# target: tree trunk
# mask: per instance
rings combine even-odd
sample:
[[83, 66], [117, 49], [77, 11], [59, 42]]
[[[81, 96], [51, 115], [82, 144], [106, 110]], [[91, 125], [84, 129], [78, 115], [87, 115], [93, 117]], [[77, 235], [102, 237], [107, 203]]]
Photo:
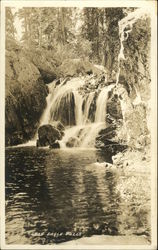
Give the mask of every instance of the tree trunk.
[[41, 23], [42, 25], [41, 18], [41, 12], [39, 12], [39, 21], [38, 34], [39, 34], [38, 41], [38, 45], [40, 49], [42, 46], [42, 27]]
[[65, 44], [66, 40], [65, 24], [65, 15], [64, 10], [65, 9], [61, 8], [61, 26], [62, 36], [62, 40], [63, 46]]

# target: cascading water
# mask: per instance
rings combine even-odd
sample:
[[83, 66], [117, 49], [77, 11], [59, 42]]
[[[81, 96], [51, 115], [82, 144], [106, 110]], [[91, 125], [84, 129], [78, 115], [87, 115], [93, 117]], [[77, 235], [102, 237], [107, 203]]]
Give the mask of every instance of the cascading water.
[[75, 102], [75, 117], [76, 125], [82, 125], [83, 123], [82, 108], [83, 100], [82, 96], [78, 93], [78, 90], [74, 90], [76, 91], [73, 91]]
[[84, 114], [84, 124], [88, 123], [89, 119], [88, 121], [89, 115], [89, 113], [90, 107], [95, 95], [95, 92], [91, 92], [90, 94], [89, 92], [88, 98], [87, 96], [86, 102]]
[[[78, 91], [81, 86], [84, 85], [84, 79], [82, 82], [80, 78], [75, 78], [64, 85], [62, 83], [54, 92], [53, 99], [51, 103], [52, 108], [50, 109], [52, 114], [51, 117], [51, 121], [55, 118], [54, 114], [59, 111], [60, 113], [60, 105], [61, 101], [64, 96], [69, 96], [70, 100], [70, 94], [72, 94], [74, 98], [74, 102], [75, 120], [75, 126], [69, 126], [66, 128], [65, 135], [60, 143], [61, 147], [65, 147], [68, 141], [72, 138], [73, 140], [73, 145], [77, 147], [93, 147], [95, 142], [95, 138], [100, 130], [106, 127], [106, 122], [105, 124], [106, 116], [106, 107], [108, 96], [109, 91], [113, 88], [113, 85], [108, 86], [103, 88], [100, 92], [97, 98], [96, 103], [96, 109], [92, 111], [95, 113], [93, 122], [92, 119], [89, 119], [90, 108], [93, 101], [95, 97], [95, 92], [88, 93], [88, 96], [82, 96]], [[119, 81], [120, 71], [120, 66], [121, 60], [126, 60], [124, 53], [124, 47], [123, 42], [127, 40], [130, 32], [132, 31], [132, 27], [136, 20], [145, 16], [148, 11], [141, 9], [137, 9], [137, 10], [129, 14], [123, 19], [119, 23], [120, 46], [120, 51], [118, 57], [118, 72], [116, 78], [116, 92], [121, 94], [124, 98], [121, 101], [121, 106], [123, 117], [124, 119], [127, 108], [129, 112], [129, 107], [131, 107], [131, 103], [129, 101], [124, 89], [121, 88], [117, 89]]]
[[45, 125], [43, 124], [47, 124], [49, 123], [49, 119], [50, 111], [52, 105], [51, 105], [53, 97], [53, 94], [55, 90], [55, 82], [52, 82], [52, 83], [48, 85], [49, 93], [46, 99], [47, 105], [47, 106], [44, 113], [43, 114], [40, 120], [40, 126]]
[[[80, 89], [86, 82], [84, 77], [77, 77], [79, 78], [74, 78], [64, 84], [62, 82], [60, 85], [56, 86], [54, 82], [49, 85], [49, 94], [47, 98], [47, 106], [41, 118], [40, 122], [40, 126], [46, 124], [50, 124], [57, 120], [61, 121], [60, 113], [62, 108], [63, 108], [62, 104], [63, 100], [70, 109], [74, 108], [74, 123], [72, 126], [70, 123], [64, 124], [66, 129], [65, 130], [65, 134], [63, 138], [59, 143], [61, 148], [66, 147], [67, 144], [73, 141], [73, 147], [94, 147], [96, 137], [98, 133], [101, 129], [105, 128], [106, 124], [105, 122], [106, 118], [106, 105], [109, 91], [113, 88], [113, 85], [107, 86], [102, 88], [96, 100], [96, 95], [95, 91], [85, 94], [84, 92], [82, 95]], [[95, 108], [91, 111], [91, 105], [96, 101], [96, 110]], [[71, 107], [70, 102], [73, 97], [74, 103], [74, 107]], [[93, 116], [94, 118], [91, 117], [91, 112], [94, 112]]]
[[[115, 86], [111, 85], [102, 88], [96, 100], [96, 92], [94, 91], [87, 94], [83, 93], [83, 94], [80, 93], [80, 89], [86, 82], [84, 77], [77, 77], [79, 78], [74, 78], [68, 81], [64, 81], [58, 85], [54, 82], [48, 85], [49, 90], [49, 94], [47, 98], [47, 106], [41, 118], [39, 127], [45, 124], [50, 124], [57, 120], [62, 120], [61, 110], [68, 109], [66, 114], [68, 121], [66, 121], [65, 128], [66, 128], [64, 137], [60, 142], [60, 147], [66, 147], [67, 143], [72, 139], [73, 143], [73, 147], [94, 147], [95, 139], [97, 135], [100, 130], [106, 127], [106, 107], [108, 95], [109, 91]], [[131, 32], [133, 24], [140, 18], [144, 17], [149, 11], [142, 9], [138, 9], [130, 14], [119, 22], [120, 46], [121, 44], [120, 51], [118, 57], [118, 72], [116, 78], [115, 90], [118, 95], [121, 90], [121, 95], [124, 96], [122, 100], [120, 100], [123, 117], [125, 121], [126, 109], [128, 113], [127, 106], [131, 107], [131, 103], [126, 99], [129, 99], [126, 93], [122, 94], [123, 89], [118, 87], [120, 71], [120, 64], [121, 60], [126, 60], [124, 53], [124, 46], [123, 42], [128, 39], [129, 32]], [[24, 145], [35, 145], [37, 137], [37, 132], [33, 140]], [[138, 97], [135, 102], [136, 104], [141, 101], [141, 100], [136, 91]], [[94, 101], [96, 108], [90, 109]], [[74, 112], [72, 116], [72, 108]], [[93, 118], [91, 115], [93, 112]]]
[[96, 106], [95, 121], [96, 122], [94, 123], [105, 122], [106, 114], [105, 109], [106, 111], [106, 107], [108, 96], [109, 91], [110, 91], [113, 86], [114, 85], [109, 85], [111, 86], [104, 87], [102, 91], [100, 93], [97, 99]]
[[[52, 92], [50, 88], [52, 99], [51, 97], [50, 101], [47, 106], [49, 107], [49, 111], [48, 109], [49, 114], [47, 113], [47, 124], [57, 119], [58, 118], [54, 117], [60, 113], [61, 103], [61, 102], [63, 98], [67, 99], [68, 104], [70, 101], [70, 95], [72, 94], [74, 97], [76, 102], [75, 109], [75, 113], [76, 123], [79, 123], [81, 118], [81, 114], [80, 116], [81, 110], [81, 102], [80, 100], [81, 98], [76, 91], [76, 89], [77, 89], [83, 85], [84, 83], [83, 79], [79, 78], [80, 79], [76, 78], [72, 79], [66, 83], [62, 83], [56, 87]], [[40, 122], [43, 124], [43, 121]], [[47, 111], [47, 110], [45, 111], [46, 113]]]

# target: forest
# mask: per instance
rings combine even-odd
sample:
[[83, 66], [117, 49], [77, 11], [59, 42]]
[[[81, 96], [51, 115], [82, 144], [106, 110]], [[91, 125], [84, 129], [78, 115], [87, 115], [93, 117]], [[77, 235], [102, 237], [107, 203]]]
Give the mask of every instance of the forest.
[[[41, 8], [23, 8], [13, 13], [9, 6], [6, 10], [6, 48], [8, 48], [9, 44], [15, 42], [24, 49], [29, 49], [33, 54], [37, 50], [42, 52], [47, 50], [51, 54], [56, 66], [59, 66], [65, 59], [86, 58], [92, 62], [100, 64], [106, 67], [112, 74], [112, 65], [116, 64], [119, 47], [119, 42], [118, 21], [127, 15], [128, 12], [133, 10], [134, 8], [81, 8], [83, 9], [75, 8], [47, 8], [49, 7]], [[22, 36], [19, 42], [17, 40], [17, 32], [14, 24], [14, 20], [17, 16], [20, 19], [22, 27]]]

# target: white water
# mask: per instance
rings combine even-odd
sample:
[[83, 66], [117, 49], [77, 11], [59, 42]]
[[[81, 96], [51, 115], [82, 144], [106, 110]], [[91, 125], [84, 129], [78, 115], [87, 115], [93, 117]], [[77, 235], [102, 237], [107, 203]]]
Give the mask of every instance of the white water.
[[109, 91], [112, 89], [113, 85], [111, 85], [107, 87], [104, 87], [102, 91], [100, 93], [97, 99], [96, 106], [95, 121], [95, 123], [105, 122], [106, 114], [105, 109], [106, 111], [106, 107], [108, 96]]
[[66, 98], [68, 103], [70, 100], [70, 95], [73, 94], [75, 99], [75, 112], [76, 122], [77, 124], [83, 122], [79, 119], [81, 119], [81, 97], [76, 90], [84, 84], [84, 82], [83, 78], [74, 78], [72, 79], [66, 83], [62, 83], [55, 88], [52, 92], [52, 98], [48, 104], [49, 108], [49, 114], [47, 114], [48, 119], [47, 124], [54, 120], [55, 114], [56, 112], [60, 112], [60, 106], [62, 98]]
[[53, 82], [48, 85], [49, 93], [46, 99], [47, 105], [45, 110], [40, 120], [40, 126], [45, 125], [43, 124], [48, 124], [49, 122], [49, 117], [50, 119], [49, 115], [50, 115], [51, 104], [53, 97], [54, 94], [53, 94], [55, 90], [55, 82]]
[[[51, 124], [53, 121], [58, 120], [60, 121], [60, 115], [57, 120], [57, 115], [60, 114], [61, 109], [61, 103], [64, 97], [66, 105], [72, 108], [70, 104], [72, 96], [74, 99], [74, 110], [75, 118], [74, 125], [70, 127], [70, 122], [66, 127], [64, 136], [61, 141], [59, 141], [61, 148], [65, 148], [67, 143], [73, 141], [73, 147], [92, 148], [95, 146], [95, 141], [96, 137], [101, 129], [105, 128], [106, 124], [106, 107], [108, 96], [109, 91], [112, 89], [113, 85], [102, 88], [96, 100], [94, 91], [87, 94], [83, 94], [81, 95], [79, 90], [81, 86], [83, 86], [86, 82], [83, 76], [82, 77], [74, 78], [64, 83], [63, 81], [60, 85], [56, 86], [54, 82], [48, 85], [49, 89], [49, 94], [47, 98], [47, 106], [41, 118], [40, 122], [40, 126], [47, 124]], [[96, 103], [96, 110], [93, 110], [93, 115], [91, 109], [92, 102], [94, 106], [95, 101]]]
[[76, 125], [81, 125], [83, 124], [83, 120], [82, 109], [83, 99], [82, 94], [81, 96], [78, 92], [78, 90], [74, 90], [76, 91], [73, 91], [75, 102], [75, 119]]
[[89, 123], [89, 118], [88, 120], [90, 109], [90, 107], [95, 95], [95, 92], [90, 92], [88, 96], [87, 95], [85, 101], [86, 101], [84, 113], [84, 118], [83, 116], [84, 121], [83, 119], [84, 124]]

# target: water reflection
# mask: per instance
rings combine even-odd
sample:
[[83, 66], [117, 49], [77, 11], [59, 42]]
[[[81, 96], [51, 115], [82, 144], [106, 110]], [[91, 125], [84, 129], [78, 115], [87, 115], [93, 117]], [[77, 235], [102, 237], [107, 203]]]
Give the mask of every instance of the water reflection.
[[[106, 160], [98, 151], [88, 150], [59, 150], [28, 148], [19, 148], [7, 149], [6, 154], [6, 240], [7, 244], [46, 244], [57, 243], [85, 236], [89, 236], [95, 234], [102, 234], [119, 235], [125, 233], [127, 222], [132, 234], [136, 228], [142, 225], [147, 229], [147, 223], [148, 209], [144, 209], [143, 220], [139, 213], [133, 214], [135, 212], [134, 206], [126, 208], [127, 215], [124, 211], [123, 205], [127, 204], [122, 199], [116, 189], [118, 182], [122, 177], [113, 171], [108, 171], [103, 168], [96, 168], [93, 164], [97, 159], [109, 161], [109, 155]], [[127, 217], [130, 218], [128, 222]]]

